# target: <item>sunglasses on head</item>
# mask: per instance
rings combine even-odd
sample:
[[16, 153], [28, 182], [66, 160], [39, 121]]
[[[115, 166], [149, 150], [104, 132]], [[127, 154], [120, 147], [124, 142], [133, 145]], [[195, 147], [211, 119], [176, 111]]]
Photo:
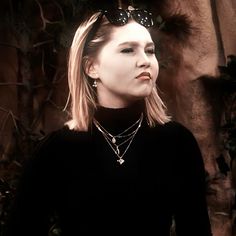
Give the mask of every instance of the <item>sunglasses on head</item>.
[[152, 27], [154, 24], [153, 18], [151, 13], [145, 10], [141, 9], [134, 9], [129, 7], [127, 10], [122, 9], [118, 8], [119, 9], [102, 10], [101, 13], [94, 24], [87, 37], [85, 44], [85, 49], [87, 46], [89, 41], [92, 40], [96, 33], [102, 20], [103, 16], [105, 16], [110, 23], [116, 26], [122, 26], [128, 23], [129, 19], [130, 18], [134, 19], [136, 22], [147, 28]]
[[102, 15], [105, 15], [108, 21], [112, 24], [117, 26], [121, 26], [127, 24], [129, 19], [130, 17], [138, 23], [147, 28], [152, 27], [154, 24], [153, 18], [151, 13], [145, 10], [141, 9], [126, 9], [128, 10], [120, 9], [109, 9], [111, 10], [106, 10], [102, 11]]

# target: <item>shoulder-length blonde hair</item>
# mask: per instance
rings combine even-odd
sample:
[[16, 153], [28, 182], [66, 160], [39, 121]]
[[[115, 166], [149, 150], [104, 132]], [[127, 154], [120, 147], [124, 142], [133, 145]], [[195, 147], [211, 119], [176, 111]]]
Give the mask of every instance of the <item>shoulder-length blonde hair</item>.
[[[68, 69], [68, 85], [69, 85], [71, 108], [70, 106], [71, 119], [66, 123], [70, 129], [81, 131], [87, 131], [93, 119], [94, 113], [98, 105], [95, 91], [91, 84], [91, 78], [86, 74], [85, 69], [86, 64], [89, 58], [95, 57], [104, 44], [106, 44], [109, 40], [113, 27], [106, 18], [102, 16], [100, 12], [94, 14], [80, 25], [76, 31], [73, 39], [69, 54]], [[163, 102], [159, 96], [156, 87], [154, 87], [151, 94], [147, 97], [145, 99], [146, 114], [147, 120], [150, 126], [155, 126], [156, 123], [163, 124], [169, 121], [170, 117], [166, 113], [166, 108]], [[102, 18], [99, 27], [96, 31], [94, 36], [90, 39], [92, 31], [95, 31], [94, 27], [99, 18]]]

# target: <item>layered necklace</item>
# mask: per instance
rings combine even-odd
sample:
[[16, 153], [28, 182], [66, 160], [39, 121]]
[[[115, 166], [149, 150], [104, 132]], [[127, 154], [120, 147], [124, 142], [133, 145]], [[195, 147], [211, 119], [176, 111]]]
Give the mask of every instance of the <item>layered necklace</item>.
[[94, 118], [93, 120], [94, 124], [97, 128], [102, 134], [106, 141], [109, 145], [117, 157], [117, 161], [121, 166], [125, 161], [123, 158], [125, 154], [129, 148], [136, 134], [141, 126], [143, 119], [143, 113], [142, 113], [139, 119], [134, 123], [123, 131], [118, 134], [114, 135], [109, 132]]

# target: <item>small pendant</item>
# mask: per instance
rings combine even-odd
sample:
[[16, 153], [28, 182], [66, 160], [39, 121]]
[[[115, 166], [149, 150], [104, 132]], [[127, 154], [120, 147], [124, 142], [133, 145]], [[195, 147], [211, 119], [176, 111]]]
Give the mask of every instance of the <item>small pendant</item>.
[[119, 155], [120, 153], [119, 147], [117, 145], [116, 150], [116, 154]]
[[118, 161], [121, 166], [124, 162], [124, 159], [120, 158], [122, 159], [117, 160], [117, 163]]
[[114, 136], [112, 139], [112, 143], [116, 143], [116, 140]]

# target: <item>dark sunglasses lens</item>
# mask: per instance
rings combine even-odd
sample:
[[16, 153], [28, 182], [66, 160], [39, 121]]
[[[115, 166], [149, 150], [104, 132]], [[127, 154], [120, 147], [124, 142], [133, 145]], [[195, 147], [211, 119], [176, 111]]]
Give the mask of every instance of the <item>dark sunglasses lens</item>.
[[145, 10], [135, 10], [131, 11], [132, 16], [134, 20], [145, 27], [148, 27], [146, 28], [153, 26], [154, 22], [153, 24], [153, 19], [151, 13], [150, 13]]
[[128, 20], [128, 16], [125, 10], [119, 9], [115, 9], [117, 10], [113, 10], [105, 11], [104, 14], [110, 23], [115, 25], [120, 26], [127, 24]]

